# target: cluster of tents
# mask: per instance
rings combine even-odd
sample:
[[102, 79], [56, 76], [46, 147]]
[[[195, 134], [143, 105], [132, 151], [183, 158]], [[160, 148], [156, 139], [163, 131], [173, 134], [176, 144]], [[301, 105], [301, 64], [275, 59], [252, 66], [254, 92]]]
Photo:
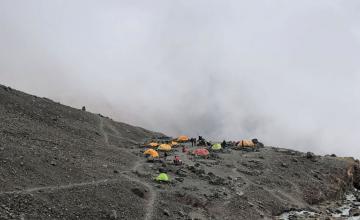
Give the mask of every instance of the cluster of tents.
[[179, 146], [179, 143], [175, 141], [172, 141], [168, 143], [164, 143], [160, 144], [155, 142], [152, 142], [147, 145], [150, 148], [144, 152], [145, 155], [149, 155], [154, 157], [158, 157], [158, 155], [157, 151], [161, 151], [166, 152], [171, 151], [173, 147], [178, 146]]
[[[203, 157], [207, 158], [210, 154], [210, 151], [220, 151], [224, 148], [230, 147], [234, 149], [253, 148], [259, 145], [263, 145], [257, 139], [247, 140], [243, 140], [236, 142], [227, 142], [223, 141], [223, 143], [215, 143], [211, 145], [210, 143], [205, 141], [206, 140], [199, 136], [199, 141], [197, 146], [203, 146], [203, 147], [195, 149], [189, 153], [195, 156]], [[195, 145], [196, 143], [196, 139], [192, 138], [191, 139], [187, 136], [183, 135], [175, 139], [164, 141], [162, 143], [154, 142], [149, 143], [145, 145], [148, 148], [143, 153], [149, 160], [153, 160], [159, 158], [159, 152], [163, 152], [166, 158], [167, 152], [172, 151], [172, 149], [178, 147], [184, 143], [191, 142], [195, 141]], [[165, 173], [160, 173], [158, 177], [155, 178], [156, 181], [165, 181], [165, 182], [169, 181], [169, 176]], [[183, 153], [185, 147], [183, 144]]]
[[[174, 146], [175, 147], [176, 147], [180, 146], [180, 142], [181, 143], [189, 142], [190, 141], [189, 137], [183, 135], [181, 136], [180, 136], [176, 139], [169, 141], [164, 142], [166, 143], [162, 143], [152, 142], [146, 145], [149, 148], [142, 153], [149, 158], [153, 159], [158, 158], [159, 158], [159, 152], [168, 152], [172, 150]], [[165, 173], [160, 173], [155, 179], [156, 181], [167, 182], [170, 180], [167, 174]]]

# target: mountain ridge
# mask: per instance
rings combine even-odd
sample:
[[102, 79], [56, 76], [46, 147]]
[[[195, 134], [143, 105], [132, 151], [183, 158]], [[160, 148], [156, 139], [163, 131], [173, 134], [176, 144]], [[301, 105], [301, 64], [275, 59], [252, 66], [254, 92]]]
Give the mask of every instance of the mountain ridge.
[[[209, 159], [198, 158], [185, 154], [176, 147], [168, 156], [179, 155], [185, 163], [181, 166], [175, 166], [170, 159], [162, 158], [162, 163], [148, 163], [142, 154], [146, 142], [166, 135], [112, 120], [106, 117], [59, 104], [48, 99], [34, 96], [0, 85], [0, 218], [7, 219], [149, 219], [269, 219], [291, 210], [313, 210], [320, 216], [332, 216], [324, 211], [327, 207], [323, 203], [331, 203], [342, 199], [346, 193], [354, 191], [354, 186], [359, 187], [359, 168], [358, 161], [351, 158], [342, 158], [331, 156], [322, 156], [269, 146], [248, 151], [244, 149], [226, 149], [217, 153], [212, 153]], [[166, 171], [172, 180], [170, 184], [159, 184], [152, 179], [161, 172]]]

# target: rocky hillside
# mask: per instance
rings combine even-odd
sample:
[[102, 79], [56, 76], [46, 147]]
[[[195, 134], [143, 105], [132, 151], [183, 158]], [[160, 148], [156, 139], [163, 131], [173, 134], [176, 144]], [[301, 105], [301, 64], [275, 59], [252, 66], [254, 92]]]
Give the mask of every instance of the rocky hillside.
[[[148, 163], [143, 156], [143, 144], [151, 139], [159, 138], [164, 135], [140, 128], [117, 122], [105, 117], [65, 106], [47, 99], [26, 94], [4, 86], [0, 86], [0, 219], [235, 219], [270, 219], [292, 210], [304, 210], [314, 212], [319, 217], [332, 217], [334, 213], [326, 211], [330, 206], [344, 198], [346, 193], [354, 191], [354, 186], [359, 187], [358, 162], [351, 158], [341, 158], [334, 156], [321, 156], [284, 149], [271, 147], [259, 148], [251, 151], [230, 149], [211, 154], [210, 159], [198, 158], [183, 153], [177, 147], [169, 155], [180, 155], [184, 165], [176, 166], [172, 163], [172, 156], [155, 163]], [[171, 180], [169, 184], [158, 183], [153, 180], [160, 172], [167, 172]]]

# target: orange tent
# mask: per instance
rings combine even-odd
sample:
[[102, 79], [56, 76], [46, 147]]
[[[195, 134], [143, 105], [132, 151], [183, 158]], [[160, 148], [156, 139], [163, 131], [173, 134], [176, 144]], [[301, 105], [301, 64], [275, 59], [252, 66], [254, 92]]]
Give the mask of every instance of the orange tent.
[[172, 149], [170, 145], [168, 144], [161, 144], [158, 148], [158, 150], [165, 151], [170, 151]]
[[177, 138], [177, 141], [181, 142], [185, 142], [189, 141], [189, 137], [184, 135], [180, 136]]
[[158, 147], [160, 145], [157, 143], [153, 142], [148, 145], [151, 147]]
[[237, 145], [237, 146], [242, 147], [255, 147], [255, 144], [251, 141], [253, 140], [241, 140]]
[[175, 146], [180, 144], [179, 143], [174, 141], [172, 141], [171, 144], [171, 146]]
[[153, 157], [153, 158], [158, 157], [159, 157], [159, 156], [158, 152], [152, 149], [149, 149], [145, 151], [144, 154], [145, 155], [149, 155]]

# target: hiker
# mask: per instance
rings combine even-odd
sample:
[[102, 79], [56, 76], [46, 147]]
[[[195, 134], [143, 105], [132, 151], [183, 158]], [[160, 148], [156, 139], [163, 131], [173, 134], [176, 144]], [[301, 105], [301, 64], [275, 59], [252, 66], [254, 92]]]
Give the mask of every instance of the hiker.
[[258, 141], [259, 140], [255, 138], [251, 140], [253, 141], [251, 142], [253, 142], [255, 146], [260, 147], [264, 147], [264, 144]]
[[225, 140], [223, 140], [223, 142], [221, 144], [222, 148], [226, 148], [227, 146], [227, 144]]
[[181, 161], [179, 156], [175, 156], [173, 161], [175, 165], [182, 165], [182, 161]]
[[196, 138], [192, 138], [190, 139], [192, 146], [192, 147], [196, 146]]
[[197, 147], [198, 146], [206, 146], [206, 142], [204, 138], [201, 136], [199, 136], [198, 141]]
[[86, 111], [86, 107], [84, 105], [82, 108], [82, 111]]
[[182, 147], [182, 151], [183, 153], [187, 153], [188, 149], [183, 145]]

